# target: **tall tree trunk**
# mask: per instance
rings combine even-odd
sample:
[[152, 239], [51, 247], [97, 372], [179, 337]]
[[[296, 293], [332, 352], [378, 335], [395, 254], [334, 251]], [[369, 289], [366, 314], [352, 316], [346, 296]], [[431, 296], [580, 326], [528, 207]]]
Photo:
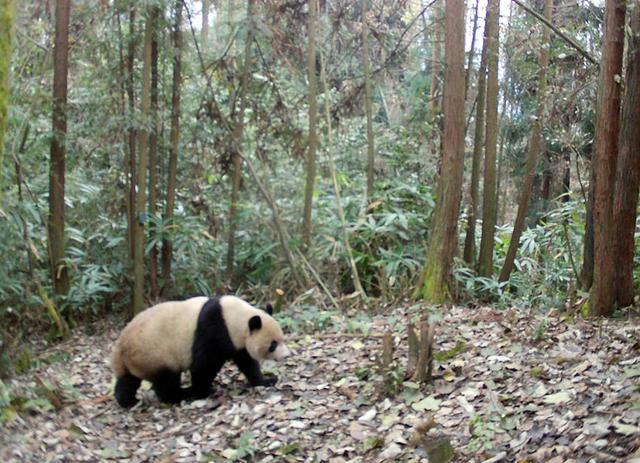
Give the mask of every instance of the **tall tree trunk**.
[[[545, 109], [545, 102], [547, 86], [547, 70], [549, 63], [550, 29], [543, 27], [542, 47], [540, 53], [540, 66], [538, 74], [537, 105], [536, 114], [530, 138], [523, 182], [517, 214], [508, 249], [499, 277], [500, 282], [508, 281], [513, 268], [516, 255], [526, 220], [533, 182], [535, 175], [538, 156], [540, 150]], [[550, 23], [552, 20], [553, 0], [545, 0], [544, 16]]]
[[[239, 195], [242, 171], [242, 159], [240, 155], [242, 148], [244, 128], [244, 118], [246, 103], [246, 96], [251, 66], [251, 50], [253, 38], [252, 27], [250, 24], [247, 33], [244, 52], [245, 56], [244, 65], [241, 77], [239, 98], [239, 110], [236, 116], [233, 134], [233, 146], [232, 163], [233, 167], [232, 182], [232, 191], [229, 212], [229, 230], [226, 269], [227, 278], [230, 284], [233, 276], [235, 253], [235, 237], [237, 206]], [[250, 22], [252, 19], [252, 15], [254, 0], [247, 0], [247, 17]]]
[[464, 63], [464, 27], [465, 9], [463, 0], [445, 0], [445, 65], [443, 154], [442, 173], [439, 189], [440, 193], [434, 214], [434, 225], [429, 240], [426, 262], [419, 286], [416, 290], [416, 295], [434, 303], [441, 303], [450, 298], [448, 287], [451, 266], [457, 245], [457, 225], [461, 200], [464, 162], [464, 82], [465, 78]]
[[[177, 177], [177, 162], [179, 149], [180, 127], [180, 103], [182, 79], [181, 70], [182, 38], [181, 27], [183, 0], [176, 0], [173, 34], [173, 45], [174, 49], [173, 62], [172, 91], [170, 138], [170, 147], [168, 171], [166, 200], [164, 217], [166, 224], [171, 225], [173, 220]], [[169, 238], [163, 238], [162, 249], [162, 268], [163, 292], [171, 283], [171, 267], [173, 244]]]
[[489, 14], [485, 19], [485, 29], [478, 80], [478, 93], [476, 106], [476, 110], [474, 138], [474, 145], [472, 157], [472, 166], [470, 192], [470, 206], [467, 221], [465, 240], [463, 255], [464, 261], [470, 266], [475, 265], [476, 255], [475, 231], [476, 227], [478, 206], [479, 198], [479, 190], [480, 168], [483, 157], [485, 122], [486, 70], [487, 39], [486, 34], [488, 30]]
[[208, 42], [209, 24], [209, 10], [210, 6], [209, 4], [209, 0], [202, 0], [202, 16], [201, 39], [201, 47], [206, 50]]
[[634, 234], [636, 229], [637, 206], [640, 183], [640, 25], [640, 0], [632, 0], [629, 10], [631, 35], [628, 44], [627, 65], [625, 83], [626, 92], [624, 98], [621, 127], [619, 142], [619, 155], [616, 178], [616, 185], [614, 201], [614, 221], [617, 229], [616, 258], [617, 273], [615, 277], [617, 305], [622, 307], [632, 305], [634, 297], [633, 276], [633, 265], [635, 250]]
[[128, 209], [129, 213], [128, 222], [129, 256], [132, 263], [134, 258], [134, 232], [136, 219], [135, 215], [136, 201], [136, 142], [137, 132], [132, 121], [135, 116], [134, 68], [136, 39], [135, 32], [135, 26], [136, 10], [134, 6], [129, 6], [129, 31], [127, 57], [127, 90], [129, 114], [128, 143], [129, 171], [129, 186]]
[[6, 118], [10, 94], [9, 79], [12, 46], [14, 17], [15, 13], [15, 6], [13, 0], [0, 0], [0, 205], [2, 202], [2, 195], [3, 189], [2, 185], [3, 171], [3, 148], [4, 132], [6, 125]]
[[53, 111], [53, 133], [50, 150], [49, 201], [48, 233], [49, 237], [49, 253], [53, 284], [55, 293], [59, 295], [66, 295], [69, 289], [69, 277], [64, 260], [65, 236], [64, 229], [65, 223], [64, 219], [65, 171], [67, 120], [67, 84], [68, 62], [68, 39], [70, 8], [69, 0], [56, 0], [56, 7], [55, 45], [54, 54]]
[[366, 195], [368, 200], [372, 197], [374, 184], [374, 139], [372, 117], [372, 112], [371, 89], [369, 63], [369, 55], [368, 32], [369, 29], [367, 16], [369, 0], [362, 0], [362, 50], [363, 68], [365, 83], [365, 108], [367, 128], [367, 186]]
[[478, 269], [478, 275], [490, 278], [493, 272], [493, 257], [496, 211], [496, 177], [497, 137], [498, 129], [497, 125], [498, 87], [499, 26], [500, 0], [489, 0], [488, 4], [489, 20], [487, 34], [487, 81], [485, 165], [484, 177], [482, 233]]
[[149, 10], [147, 14], [144, 41], [141, 105], [141, 114], [144, 125], [138, 132], [138, 155], [137, 176], [136, 215], [134, 223], [134, 287], [132, 303], [133, 313], [137, 314], [144, 309], [144, 226], [147, 221], [146, 213], [147, 163], [147, 148], [149, 133], [146, 127], [150, 111], [151, 63], [151, 54], [153, 30], [154, 26], [153, 16]]
[[306, 175], [305, 198], [303, 217], [303, 241], [306, 247], [309, 247], [311, 242], [312, 216], [313, 197], [316, 172], [317, 128], [317, 104], [316, 97], [317, 93], [316, 70], [316, 37], [318, 17], [318, 7], [317, 0], [310, 0], [309, 7], [308, 42], [307, 71], [309, 90], [309, 133], [306, 168]]
[[620, 86], [616, 79], [622, 72], [622, 62], [624, 42], [625, 8], [625, 0], [607, 0], [605, 4], [605, 26], [599, 80], [594, 150], [596, 175], [593, 215], [594, 223], [594, 265], [593, 284], [591, 290], [590, 313], [594, 315], [608, 315], [615, 309], [616, 286], [615, 281], [616, 273], [615, 246], [617, 225], [613, 224], [613, 200], [615, 189], [616, 164], [618, 153], [618, 141], [620, 122]]
[[[150, 100], [151, 130], [149, 134], [149, 184], [148, 188], [149, 194], [149, 215], [155, 219], [157, 211], [158, 171], [158, 31], [158, 26], [157, 22], [160, 16], [160, 8], [153, 5], [151, 13], [154, 26], [152, 35], [151, 54], [151, 83]], [[149, 274], [151, 293], [152, 298], [156, 300], [159, 294], [158, 275], [158, 248], [155, 244], [150, 251]], [[152, 222], [150, 226], [152, 233], [155, 232], [155, 227]]]

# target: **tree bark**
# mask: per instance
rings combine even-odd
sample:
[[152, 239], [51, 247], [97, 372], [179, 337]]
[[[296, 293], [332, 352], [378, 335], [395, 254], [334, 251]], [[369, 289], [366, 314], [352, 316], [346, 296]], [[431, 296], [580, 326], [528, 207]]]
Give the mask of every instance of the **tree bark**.
[[0, 205], [2, 201], [3, 188], [2, 186], [3, 170], [3, 147], [4, 133], [6, 125], [6, 117], [9, 104], [10, 88], [9, 83], [9, 79], [13, 34], [13, 27], [15, 11], [14, 0], [0, 0]]
[[64, 214], [66, 140], [67, 124], [67, 85], [68, 63], [68, 39], [70, 8], [69, 0], [57, 0], [55, 10], [56, 22], [55, 33], [53, 95], [53, 133], [50, 150], [49, 201], [48, 233], [49, 237], [49, 253], [54, 291], [57, 295], [66, 295], [69, 289], [69, 278], [64, 259], [65, 237], [64, 229], [65, 225]]
[[[549, 65], [550, 30], [545, 26], [543, 33], [538, 76], [537, 107], [529, 144], [524, 176], [522, 185], [521, 194], [514, 226], [505, 260], [499, 276], [501, 282], [508, 281], [513, 268], [516, 255], [526, 220], [533, 182], [535, 175], [537, 162], [541, 144], [547, 86], [547, 69]], [[545, 0], [544, 17], [552, 23], [553, 0]]]
[[[251, 49], [253, 37], [251, 24], [249, 26], [245, 44], [245, 59], [241, 78], [239, 94], [239, 110], [235, 122], [232, 138], [232, 162], [233, 168], [232, 179], [232, 191], [229, 212], [229, 230], [227, 254], [226, 271], [227, 278], [230, 284], [233, 276], [235, 253], [235, 237], [237, 205], [238, 201], [242, 172], [242, 159], [240, 155], [242, 148], [244, 128], [244, 118], [246, 103], [246, 96], [250, 70], [251, 66]], [[254, 0], [247, 0], [247, 18], [251, 20]]]
[[634, 0], [630, 3], [629, 13], [630, 17], [629, 25], [631, 33], [628, 44], [626, 76], [625, 81], [625, 92], [619, 141], [619, 157], [616, 176], [616, 185], [614, 201], [614, 222], [617, 228], [616, 255], [616, 291], [617, 305], [623, 307], [633, 304], [634, 297], [633, 276], [633, 265], [635, 250], [634, 234], [636, 229], [636, 221], [638, 197], [640, 186], [640, 122], [640, 1]]
[[138, 154], [137, 177], [136, 214], [134, 225], [134, 287], [132, 305], [134, 315], [144, 310], [144, 226], [148, 220], [146, 210], [147, 197], [146, 193], [147, 185], [147, 151], [149, 132], [146, 127], [150, 111], [151, 57], [152, 40], [154, 24], [152, 12], [147, 13], [144, 42], [142, 85], [141, 102], [141, 114], [144, 125], [138, 132]]
[[457, 227], [462, 191], [464, 160], [464, 82], [465, 78], [464, 63], [464, 27], [465, 9], [463, 0], [445, 0], [445, 52], [444, 121], [442, 175], [438, 189], [440, 193], [434, 214], [433, 228], [429, 240], [426, 262], [421, 278], [420, 284], [416, 290], [416, 295], [432, 303], [441, 303], [451, 298], [448, 286], [450, 271], [457, 244]]
[[496, 185], [497, 177], [496, 168], [497, 146], [497, 137], [498, 129], [497, 125], [498, 87], [499, 23], [500, 0], [489, 0], [488, 4], [489, 18], [487, 36], [487, 82], [485, 163], [483, 201], [483, 214], [482, 233], [478, 269], [478, 275], [489, 278], [493, 273], [493, 257], [496, 214]]
[[308, 146], [306, 164], [306, 175], [305, 198], [303, 216], [303, 241], [307, 249], [311, 243], [312, 215], [313, 199], [316, 171], [317, 129], [317, 104], [316, 97], [317, 93], [316, 70], [316, 40], [318, 16], [318, 5], [316, 0], [310, 0], [309, 7], [308, 42], [307, 71], [309, 90], [309, 131]]
[[621, 75], [624, 42], [625, 2], [621, 0], [607, 0], [605, 4], [605, 26], [599, 79], [594, 151], [596, 175], [593, 215], [594, 223], [594, 263], [593, 284], [591, 289], [590, 314], [599, 316], [611, 314], [615, 307], [616, 288], [615, 281], [617, 263], [615, 257], [616, 226], [613, 221], [613, 198], [615, 190], [615, 180], [620, 120], [620, 86], [617, 81]]
[[[158, 31], [158, 26], [157, 22], [160, 17], [160, 7], [154, 6], [151, 11], [152, 19], [154, 25], [152, 34], [151, 53], [151, 79], [150, 102], [151, 130], [149, 133], [149, 184], [148, 188], [149, 200], [149, 215], [155, 219], [157, 211], [158, 171]], [[152, 299], [156, 300], [159, 294], [158, 275], [158, 248], [155, 244], [150, 250], [149, 273], [149, 279]], [[150, 228], [153, 235], [156, 232], [155, 227], [152, 221]]]
[[[173, 40], [174, 52], [173, 63], [171, 116], [170, 137], [170, 146], [168, 172], [166, 200], [164, 218], [167, 225], [172, 225], [175, 205], [175, 199], [177, 176], [177, 162], [179, 150], [180, 128], [180, 105], [182, 78], [181, 71], [182, 37], [181, 25], [183, 0], [176, 0], [173, 33]], [[173, 244], [169, 238], [164, 238], [162, 245], [162, 269], [163, 291], [170, 285], [171, 277], [171, 267]]]
[[475, 231], [476, 227], [479, 196], [479, 188], [480, 168], [483, 156], [485, 121], [486, 71], [487, 38], [486, 33], [488, 29], [489, 15], [486, 16], [485, 23], [485, 30], [481, 58], [478, 80], [478, 93], [476, 107], [476, 116], [474, 136], [474, 145], [472, 157], [472, 166], [470, 190], [470, 206], [468, 215], [463, 256], [464, 261], [470, 266], [475, 265], [476, 255]]
[[374, 184], [374, 158], [375, 154], [372, 113], [371, 89], [369, 63], [369, 52], [368, 33], [369, 29], [367, 16], [369, 0], [362, 0], [362, 50], [363, 68], [365, 83], [365, 108], [367, 128], [367, 185], [366, 196], [369, 201], [372, 196]]

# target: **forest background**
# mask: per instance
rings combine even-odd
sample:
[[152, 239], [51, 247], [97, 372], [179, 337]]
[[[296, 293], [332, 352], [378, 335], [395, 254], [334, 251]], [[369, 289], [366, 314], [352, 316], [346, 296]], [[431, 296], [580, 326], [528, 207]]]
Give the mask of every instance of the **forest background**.
[[435, 303], [454, 301], [603, 315], [633, 304], [639, 268], [634, 245], [638, 181], [638, 71], [638, 2], [592, 1], [467, 1], [382, 1], [100, 1], [14, 2], [0, 1], [0, 127], [4, 133], [1, 177], [0, 306], [2, 374], [11, 370], [9, 351], [39, 327], [55, 339], [83, 321], [120, 309], [132, 314], [155, 301], [188, 294], [241, 293], [259, 301], [278, 299], [302, 307], [338, 308], [354, 304], [362, 309], [416, 297]]

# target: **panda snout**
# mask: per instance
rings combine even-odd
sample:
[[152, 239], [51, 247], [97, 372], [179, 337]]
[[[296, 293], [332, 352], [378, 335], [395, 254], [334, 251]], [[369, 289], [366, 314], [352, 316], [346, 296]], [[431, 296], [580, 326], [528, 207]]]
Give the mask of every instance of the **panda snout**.
[[280, 344], [276, 349], [273, 356], [274, 360], [281, 360], [287, 357], [291, 354], [291, 352], [286, 345], [282, 344]]

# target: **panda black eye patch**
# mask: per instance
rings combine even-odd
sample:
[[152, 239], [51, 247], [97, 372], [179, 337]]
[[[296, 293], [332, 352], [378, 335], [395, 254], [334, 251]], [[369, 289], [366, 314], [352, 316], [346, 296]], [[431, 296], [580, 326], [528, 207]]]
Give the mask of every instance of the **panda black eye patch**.
[[274, 352], [278, 344], [276, 340], [272, 341], [270, 345], [268, 350], [270, 353]]

